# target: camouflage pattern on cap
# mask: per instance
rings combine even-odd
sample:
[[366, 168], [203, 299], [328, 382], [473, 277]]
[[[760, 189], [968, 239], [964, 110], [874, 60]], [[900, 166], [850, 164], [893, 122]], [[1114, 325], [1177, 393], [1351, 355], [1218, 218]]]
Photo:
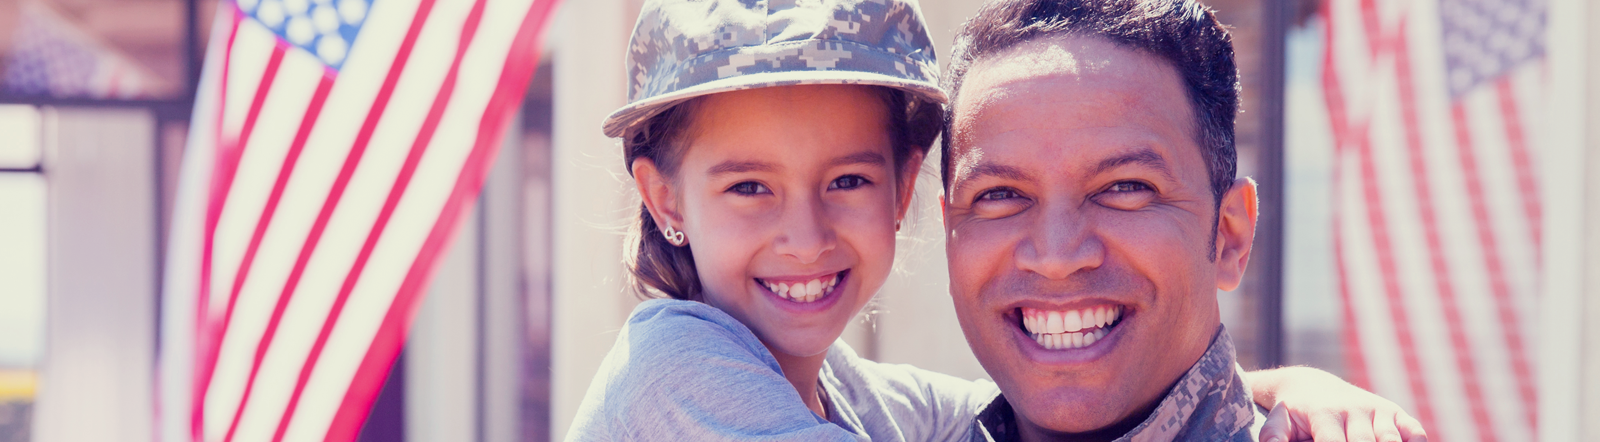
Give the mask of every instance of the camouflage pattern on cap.
[[853, 84], [887, 86], [911, 92], [911, 96], [932, 103], [945, 103], [946, 96], [938, 86], [938, 68], [933, 48], [915, 0], [648, 0], [644, 5], [628, 48], [626, 63], [629, 78], [628, 97], [630, 104], [612, 113], [604, 122], [605, 135], [618, 138], [629, 128], [684, 100], [707, 94], [754, 88], [807, 84]]

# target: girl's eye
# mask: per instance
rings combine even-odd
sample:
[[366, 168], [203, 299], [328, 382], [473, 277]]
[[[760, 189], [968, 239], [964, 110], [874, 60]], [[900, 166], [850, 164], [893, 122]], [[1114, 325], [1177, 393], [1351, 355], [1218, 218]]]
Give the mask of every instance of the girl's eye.
[[993, 201], [1013, 199], [1021, 197], [1020, 193], [1013, 189], [1005, 188], [999, 188], [986, 191], [978, 195], [977, 200], [980, 201]]
[[831, 182], [828, 188], [831, 190], [836, 189], [842, 189], [846, 190], [856, 188], [868, 184], [868, 182], [865, 178], [858, 175], [848, 175], [837, 178]]
[[746, 195], [768, 194], [772, 192], [763, 184], [751, 181], [746, 181], [735, 184], [728, 189], [729, 192]]

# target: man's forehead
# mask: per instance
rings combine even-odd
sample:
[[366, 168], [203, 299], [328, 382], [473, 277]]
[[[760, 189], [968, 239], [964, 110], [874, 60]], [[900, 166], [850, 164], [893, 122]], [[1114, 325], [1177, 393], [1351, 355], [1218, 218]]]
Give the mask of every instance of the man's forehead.
[[1067, 34], [1037, 38], [1019, 43], [1002, 51], [978, 60], [969, 70], [967, 84], [980, 83], [1002, 83], [1008, 80], [1060, 74], [1079, 75], [1102, 70], [1112, 63], [1114, 56], [1113, 50], [1124, 51], [1102, 38]]
[[1123, 47], [1102, 37], [1063, 34], [1037, 38], [1019, 43], [1002, 51], [979, 59], [968, 70], [962, 83], [959, 106], [964, 108], [971, 104], [981, 105], [988, 101], [982, 95], [1005, 92], [1001, 86], [1013, 83], [1047, 78], [1053, 81], [1081, 81], [1084, 76], [1120, 71], [1157, 69], [1172, 72], [1172, 67], [1159, 58], [1145, 52]]
[[[1016, 163], [1015, 159], [996, 158], [981, 146], [1020, 128], [1052, 129], [1067, 137], [1081, 135], [1102, 140], [1112, 139], [1125, 147], [1167, 144], [1175, 139], [1191, 141], [1195, 123], [1180, 76], [1166, 61], [1147, 53], [1126, 48], [1099, 37], [1060, 35], [1027, 41], [974, 63], [961, 87], [953, 114], [950, 165], [953, 182], [971, 176], [975, 168], [994, 163]], [[1030, 158], [1022, 163], [1051, 162], [1045, 158]], [[1034, 150], [1030, 156], [1053, 154]], [[1062, 124], [1069, 119], [1073, 125], [1070, 129]], [[1043, 113], [1057, 116], [1038, 119]], [[1105, 152], [1105, 156], [1115, 156], [1116, 152]]]

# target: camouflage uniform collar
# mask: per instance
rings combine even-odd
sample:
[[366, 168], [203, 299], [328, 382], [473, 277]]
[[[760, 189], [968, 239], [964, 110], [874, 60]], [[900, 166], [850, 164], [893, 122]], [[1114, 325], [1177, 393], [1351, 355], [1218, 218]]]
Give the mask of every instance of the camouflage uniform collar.
[[[1251, 399], [1251, 393], [1242, 378], [1243, 371], [1236, 363], [1235, 347], [1225, 329], [1220, 326], [1206, 352], [1172, 388], [1149, 417], [1116, 442], [1209, 441], [1254, 441], [1259, 424], [1264, 418]], [[980, 412], [970, 432], [972, 442], [1020, 442], [1014, 411], [1002, 394]]]

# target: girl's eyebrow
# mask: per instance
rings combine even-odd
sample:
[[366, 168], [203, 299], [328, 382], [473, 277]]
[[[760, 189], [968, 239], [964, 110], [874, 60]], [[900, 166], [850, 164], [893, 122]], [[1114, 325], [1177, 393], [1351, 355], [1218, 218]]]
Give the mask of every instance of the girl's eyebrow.
[[828, 165], [830, 167], [861, 164], [872, 166], [881, 166], [887, 164], [887, 159], [882, 155], [876, 152], [860, 152], [836, 158], [830, 161]]
[[713, 178], [723, 175], [736, 173], [753, 172], [769, 172], [777, 169], [776, 165], [767, 162], [755, 161], [741, 161], [729, 160], [717, 164], [709, 168], [707, 173]]
[[[717, 164], [707, 169], [707, 173], [713, 178], [727, 174], [751, 172], [770, 172], [779, 169], [774, 163], [758, 161], [749, 161], [729, 160]], [[876, 166], [887, 164], [888, 160], [882, 155], [876, 152], [861, 152], [832, 159], [828, 164], [828, 168], [846, 165], [862, 164]]]

